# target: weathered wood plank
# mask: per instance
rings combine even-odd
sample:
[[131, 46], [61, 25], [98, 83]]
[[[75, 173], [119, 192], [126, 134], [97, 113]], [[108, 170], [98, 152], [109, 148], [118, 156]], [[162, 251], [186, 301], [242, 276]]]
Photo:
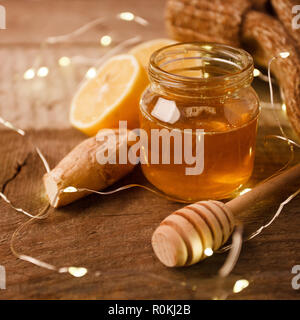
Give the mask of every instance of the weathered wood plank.
[[[1, 245], [0, 250], [1, 264], [7, 266], [7, 290], [1, 292], [1, 298], [159, 298], [167, 299], [209, 298], [213, 296], [214, 280], [208, 280], [215, 275], [218, 268], [225, 259], [225, 255], [217, 255], [193, 267], [173, 270], [167, 269], [158, 262], [152, 251], [150, 241], [152, 232], [162, 219], [181, 205], [162, 199], [143, 190], [135, 189], [108, 196], [90, 196], [64, 208], [52, 210], [49, 219], [29, 225], [17, 239], [16, 248], [22, 252], [59, 266], [73, 265], [89, 267], [92, 271], [85, 277], [78, 279], [44, 270], [16, 259], [9, 250], [9, 240], [16, 227], [27, 219], [9, 208], [1, 202], [0, 213]], [[298, 299], [298, 293], [290, 287], [292, 265], [299, 263], [299, 230], [300, 222], [298, 218], [299, 201], [295, 201], [285, 209], [284, 213], [272, 226], [255, 239], [245, 244], [241, 257], [228, 283], [239, 277], [249, 279], [251, 283], [248, 289], [238, 295], [229, 298], [285, 298]], [[0, 141], [5, 157], [0, 159], [0, 166], [15, 167], [15, 157], [27, 160], [15, 178], [6, 185], [5, 192], [17, 204], [36, 213], [41, 205], [45, 204], [41, 179], [43, 172], [39, 159], [30, 152], [28, 157], [26, 145], [20, 143], [14, 133], [1, 130]], [[81, 134], [71, 129], [58, 131], [46, 130], [31, 133], [34, 140], [45, 154], [52, 167], [67, 152], [83, 138]], [[265, 203], [262, 210], [247, 220], [247, 233], [254, 230], [274, 212], [276, 202], [272, 201], [272, 205]], [[193, 291], [176, 284], [165, 282], [145, 274], [127, 274], [126, 270], [148, 272], [178, 281], [185, 281], [189, 284], [198, 286], [199, 290]], [[120, 183], [143, 182], [139, 169]], [[1, 177], [1, 185], [14, 173], [14, 169], [10, 174]], [[96, 277], [92, 274], [97, 271], [104, 271], [103, 276]], [[11, 145], [15, 145], [14, 151], [4, 143], [11, 140]], [[114, 275], [104, 275], [109, 270], [115, 271]], [[273, 163], [271, 171], [276, 168]]]

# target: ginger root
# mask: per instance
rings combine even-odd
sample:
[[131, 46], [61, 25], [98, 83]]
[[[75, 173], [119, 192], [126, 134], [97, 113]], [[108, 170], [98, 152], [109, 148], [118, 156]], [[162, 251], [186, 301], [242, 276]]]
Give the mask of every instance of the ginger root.
[[86, 191], [76, 192], [63, 192], [67, 187], [84, 188], [95, 190], [101, 190], [111, 185], [132, 171], [134, 167], [132, 163], [122, 164], [118, 163], [120, 149], [125, 147], [127, 152], [130, 146], [127, 137], [130, 132], [125, 130], [121, 132], [117, 129], [108, 131], [115, 135], [116, 143], [112, 155], [118, 161], [114, 164], [107, 163], [105, 164], [99, 164], [97, 153], [100, 149], [104, 152], [108, 152], [108, 148], [112, 148], [110, 138], [105, 141], [100, 141], [95, 137], [90, 138], [83, 141], [77, 146], [64, 158], [57, 165], [52, 171], [44, 175], [43, 181], [50, 204], [55, 208], [66, 205], [91, 193]]

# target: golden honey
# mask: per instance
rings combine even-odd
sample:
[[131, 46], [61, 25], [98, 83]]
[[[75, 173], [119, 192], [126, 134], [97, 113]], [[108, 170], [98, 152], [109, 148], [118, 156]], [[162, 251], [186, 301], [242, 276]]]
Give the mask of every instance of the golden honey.
[[[218, 44], [198, 43], [183, 43], [169, 46], [155, 52], [150, 59], [149, 70], [150, 85], [143, 95], [140, 105], [140, 128], [146, 132], [150, 140], [148, 144], [143, 146], [147, 152], [147, 160], [142, 165], [143, 173], [150, 182], [163, 192], [176, 198], [191, 201], [207, 199], [220, 199], [228, 197], [248, 180], [252, 173], [254, 160], [257, 122], [259, 111], [259, 102], [256, 94], [251, 85], [253, 78], [253, 59], [246, 51]], [[187, 169], [196, 165], [184, 162], [185, 139], [177, 140], [171, 136], [167, 149], [161, 136], [159, 148], [153, 151], [151, 137], [153, 130], [163, 130], [170, 132], [180, 132], [183, 136], [186, 129], [191, 135], [188, 150], [194, 157], [202, 157], [203, 167], [198, 174], [187, 174]], [[162, 163], [164, 151], [170, 149], [169, 163]], [[204, 149], [198, 154], [197, 143], [202, 139]], [[159, 162], [152, 163], [153, 152], [158, 152]], [[182, 150], [182, 163], [178, 162], [178, 152]], [[200, 138], [195, 132], [201, 130]], [[180, 143], [182, 148], [177, 148]]]

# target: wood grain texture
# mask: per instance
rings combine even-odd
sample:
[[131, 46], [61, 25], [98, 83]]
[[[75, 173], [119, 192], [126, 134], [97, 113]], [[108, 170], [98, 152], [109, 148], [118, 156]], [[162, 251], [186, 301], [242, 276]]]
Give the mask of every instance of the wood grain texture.
[[[0, 299], [191, 299], [212, 298], [216, 296], [216, 272], [227, 256], [219, 253], [195, 266], [182, 269], [167, 269], [155, 257], [151, 247], [151, 237], [154, 230], [165, 217], [182, 206], [164, 199], [140, 189], [132, 189], [113, 195], [104, 197], [93, 195], [58, 210], [52, 209], [48, 220], [32, 223], [17, 237], [16, 250], [60, 267], [71, 265], [88, 267], [89, 272], [84, 278], [74, 278], [69, 275], [53, 273], [17, 259], [10, 253], [9, 244], [13, 231], [28, 219], [10, 208], [0, 199], [0, 265], [6, 266], [7, 278], [7, 290], [0, 290]], [[245, 243], [238, 263], [223, 288], [230, 299], [299, 299], [300, 291], [293, 290], [291, 284], [293, 265], [300, 264], [300, 215], [300, 203], [298, 198], [285, 208], [278, 220], [258, 237]], [[64, 32], [72, 30], [75, 25], [98, 16], [96, 8], [105, 14], [112, 7], [116, 10], [126, 10], [122, 1], [75, 1], [59, 0], [56, 9], [51, 4], [51, 0], [31, 1], [31, 7], [11, 0], [4, 2], [15, 17], [22, 16], [22, 20], [12, 19], [6, 31], [0, 33], [1, 61], [9, 60], [18, 49], [19, 64], [31, 60], [30, 46], [35, 47], [44, 35], [60, 34], [59, 25], [63, 25]], [[53, 111], [48, 129], [45, 125], [35, 128], [45, 115], [42, 110], [35, 110], [37, 115], [23, 119], [22, 106], [34, 115], [32, 101], [14, 91], [11, 96], [6, 94], [14, 76], [5, 62], [1, 68], [7, 68], [6, 78], [1, 72], [1, 85], [0, 115], [28, 128], [30, 136], [43, 152], [52, 167], [77, 144], [85, 138], [82, 134], [67, 126], [67, 120], [68, 104]], [[16, 134], [1, 127], [0, 132], [0, 188], [17, 205], [36, 213], [46, 202], [41, 178], [44, 172], [39, 159], [28, 144]], [[271, 110], [265, 109], [261, 117], [255, 167], [250, 186], [274, 173], [288, 159], [289, 153], [285, 144], [274, 140], [268, 140], [267, 146], [262, 143], [265, 135], [278, 133], [275, 128]], [[244, 214], [243, 221], [247, 223], [246, 235], [253, 231], [272, 216], [281, 199], [270, 198]], [[129, 0], [125, 7], [128, 11], [131, 5], [138, 14], [152, 17], [157, 23], [152, 35], [157, 38], [156, 28], [163, 25], [162, 8], [165, 4], [163, 0], [147, 1]], [[236, 280], [247, 278], [250, 282], [250, 286], [239, 294], [232, 294], [232, 286]], [[117, 184], [122, 185], [129, 182], [145, 182], [138, 167], [133, 173]], [[296, 184], [283, 189], [282, 197], [298, 188]], [[51, 20], [43, 24], [51, 8], [53, 14]], [[28, 16], [19, 12], [34, 14], [35, 20], [30, 22]], [[16, 64], [14, 71], [22, 71], [23, 67]], [[55, 120], [61, 125], [50, 127]], [[299, 162], [299, 152], [293, 162]], [[103, 273], [96, 277], [97, 270]], [[82, 43], [84, 50], [90, 50]], [[27, 30], [29, 37], [23, 36]], [[266, 94], [264, 102], [269, 101]]]

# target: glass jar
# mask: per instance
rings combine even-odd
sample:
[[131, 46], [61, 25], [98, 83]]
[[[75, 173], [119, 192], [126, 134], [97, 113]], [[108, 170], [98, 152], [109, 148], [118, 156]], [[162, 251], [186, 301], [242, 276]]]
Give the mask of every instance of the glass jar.
[[[188, 201], [194, 201], [206, 199], [222, 199], [228, 197], [248, 180], [252, 173], [254, 160], [257, 125], [259, 110], [259, 100], [251, 84], [253, 77], [253, 59], [246, 51], [224, 45], [212, 43], [196, 43], [179, 43], [165, 47], [153, 53], [148, 69], [150, 85], [143, 94], [140, 104], [140, 127], [147, 134], [148, 142], [141, 138], [141, 144], [145, 154], [141, 158], [143, 173], [152, 184], [165, 193], [171, 196]], [[154, 148], [152, 133], [158, 134], [162, 130], [170, 135], [169, 140], [159, 136], [159, 147]], [[185, 154], [190, 153], [194, 158], [194, 163], [185, 161]], [[182, 139], [176, 139], [170, 133], [182, 133]], [[169, 161], [163, 161], [166, 152], [170, 152]], [[198, 164], [198, 169], [189, 174], [187, 168], [195, 168]], [[181, 149], [181, 163], [177, 154]], [[183, 137], [186, 133], [190, 135], [190, 139]]]

